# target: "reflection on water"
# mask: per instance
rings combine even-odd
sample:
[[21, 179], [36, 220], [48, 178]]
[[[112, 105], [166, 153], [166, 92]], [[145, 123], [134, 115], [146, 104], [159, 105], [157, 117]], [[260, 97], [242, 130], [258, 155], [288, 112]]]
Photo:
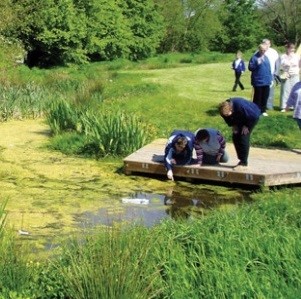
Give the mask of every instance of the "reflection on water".
[[141, 192], [130, 194], [118, 199], [118, 203], [111, 208], [102, 208], [95, 212], [88, 211], [76, 216], [75, 220], [80, 228], [85, 229], [94, 227], [98, 225], [103, 225], [112, 226], [114, 222], [133, 222], [145, 225], [150, 227], [160, 222], [162, 219], [170, 217], [174, 219], [184, 218], [199, 217], [203, 215], [209, 210], [227, 205], [236, 205], [245, 202], [250, 202], [249, 191], [242, 191], [234, 197], [225, 196], [217, 193], [212, 190], [206, 189], [196, 191], [190, 190], [184, 192], [182, 187], [178, 189], [175, 187], [168, 190], [166, 194], [154, 194]]

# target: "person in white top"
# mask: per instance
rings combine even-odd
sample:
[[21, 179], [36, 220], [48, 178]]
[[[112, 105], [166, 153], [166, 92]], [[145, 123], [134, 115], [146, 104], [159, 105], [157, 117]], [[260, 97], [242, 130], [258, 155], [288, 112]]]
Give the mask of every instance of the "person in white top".
[[267, 109], [269, 110], [273, 110], [274, 100], [274, 87], [275, 89], [274, 75], [276, 75], [278, 71], [278, 63], [279, 55], [277, 51], [273, 48], [271, 46], [271, 41], [268, 39], [263, 39], [262, 42], [263, 43], [267, 46], [267, 50], [266, 50], [265, 54], [268, 58], [270, 63], [271, 71], [272, 76], [273, 80], [271, 83], [269, 95], [267, 103]]
[[301, 79], [299, 74], [301, 65], [301, 60], [299, 55], [295, 53], [295, 45], [292, 43], [288, 43], [286, 46], [286, 53], [282, 54], [279, 59], [279, 75], [281, 79], [280, 105], [281, 112], [286, 112], [286, 106], [288, 98], [293, 87]]

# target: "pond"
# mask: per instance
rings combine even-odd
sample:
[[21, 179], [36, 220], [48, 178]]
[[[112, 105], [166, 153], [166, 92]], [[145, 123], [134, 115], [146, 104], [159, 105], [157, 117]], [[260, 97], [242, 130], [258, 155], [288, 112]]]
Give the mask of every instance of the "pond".
[[146, 193], [142, 191], [129, 194], [121, 198], [117, 199], [117, 204], [109, 208], [101, 208], [93, 212], [87, 211], [75, 216], [75, 220], [81, 229], [88, 229], [100, 225], [112, 226], [114, 222], [128, 222], [141, 224], [150, 227], [157, 224], [162, 220], [166, 218], [179, 219], [201, 217], [210, 210], [214, 209], [223, 208], [252, 201], [250, 197], [250, 190], [241, 190], [232, 197], [226, 196], [207, 188], [194, 190], [193, 186], [190, 188], [186, 187], [185, 190], [181, 187], [177, 188], [170, 188], [166, 194]]
[[[19, 231], [19, 240], [31, 244], [32, 251], [36, 253], [47, 252], [59, 247], [64, 240], [74, 234], [78, 234], [82, 235], [92, 233], [95, 228], [103, 226], [112, 226], [117, 223], [128, 224], [135, 224], [144, 225], [149, 228], [159, 223], [166, 218], [170, 218], [176, 221], [179, 219], [195, 219], [204, 216], [214, 209], [226, 210], [234, 208], [245, 203], [252, 203], [252, 194], [254, 190], [240, 188], [236, 186], [232, 188], [213, 185], [206, 185], [178, 182], [176, 184], [170, 185], [166, 184], [165, 192], [159, 191], [156, 188], [152, 189], [147, 188], [139, 191], [117, 192], [117, 190], [106, 191], [106, 195], [99, 193], [99, 198], [94, 197], [93, 205], [84, 206], [77, 212], [75, 202], [71, 205], [75, 208], [69, 210], [70, 221], [68, 226], [65, 218], [66, 214], [58, 214], [55, 221], [50, 222], [46, 225], [31, 231]], [[27, 219], [34, 217], [33, 213], [26, 215]], [[66, 207], [61, 206], [61, 209], [66, 209]], [[47, 213], [42, 216], [47, 218]], [[86, 201], [82, 198], [83, 203]]]

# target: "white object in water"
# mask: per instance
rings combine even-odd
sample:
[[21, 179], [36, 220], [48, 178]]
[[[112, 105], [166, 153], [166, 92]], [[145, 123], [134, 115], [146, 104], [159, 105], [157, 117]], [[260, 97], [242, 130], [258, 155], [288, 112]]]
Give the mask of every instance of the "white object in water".
[[20, 235], [29, 235], [29, 232], [22, 230], [20, 230], [18, 231]]
[[137, 198], [122, 198], [122, 203], [138, 204], [142, 204], [145, 205], [149, 204], [149, 199]]

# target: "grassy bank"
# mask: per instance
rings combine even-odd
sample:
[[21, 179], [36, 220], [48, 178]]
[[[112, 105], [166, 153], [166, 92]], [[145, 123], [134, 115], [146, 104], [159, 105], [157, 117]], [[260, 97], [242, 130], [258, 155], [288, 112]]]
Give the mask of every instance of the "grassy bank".
[[96, 230], [93, 234], [70, 239], [62, 248], [57, 249], [57, 254], [50, 260], [35, 260], [26, 255], [26, 249], [22, 250], [23, 255], [17, 254], [15, 250], [8, 250], [14, 247], [13, 239], [4, 239], [0, 246], [1, 260], [0, 269], [1, 293], [0, 298], [120, 298], [298, 298], [301, 290], [301, 282], [299, 272], [301, 266], [300, 219], [301, 202], [299, 194], [292, 189], [280, 192], [276, 191], [265, 195], [255, 194], [256, 204], [246, 205], [230, 211], [214, 211], [202, 219], [182, 222], [166, 221], [159, 225], [150, 229], [138, 226], [118, 226]]

